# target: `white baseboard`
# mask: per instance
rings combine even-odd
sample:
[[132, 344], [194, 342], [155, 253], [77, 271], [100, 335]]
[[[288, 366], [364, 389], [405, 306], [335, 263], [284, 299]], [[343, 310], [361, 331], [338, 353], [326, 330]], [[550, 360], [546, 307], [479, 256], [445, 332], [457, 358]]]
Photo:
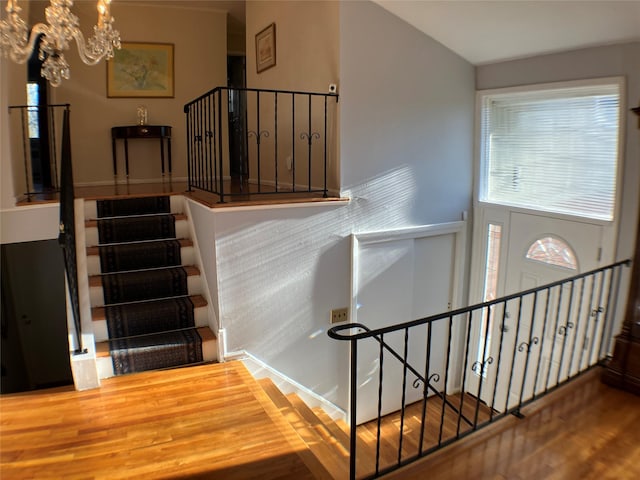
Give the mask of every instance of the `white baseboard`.
[[[278, 388], [282, 392], [286, 395], [292, 393], [297, 395], [311, 408], [320, 407], [334, 420], [338, 419], [347, 420], [346, 412], [333, 403], [266, 364], [248, 352], [244, 351], [241, 358], [236, 358], [243, 362], [251, 374], [256, 378], [270, 378]], [[229, 355], [225, 359], [230, 360]], [[241, 352], [234, 352], [238, 354]]]

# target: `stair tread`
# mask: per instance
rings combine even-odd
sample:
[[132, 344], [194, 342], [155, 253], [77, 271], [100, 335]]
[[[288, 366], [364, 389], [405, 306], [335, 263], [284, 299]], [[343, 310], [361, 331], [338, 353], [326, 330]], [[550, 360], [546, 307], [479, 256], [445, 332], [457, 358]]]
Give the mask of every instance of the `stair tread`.
[[272, 381], [268, 378], [258, 379], [260, 385], [285, 418], [294, 428], [299, 437], [305, 442], [310, 450], [334, 478], [348, 478], [348, 458], [345, 454], [343, 449], [337, 447], [336, 443], [330, 444], [326, 440], [307, 420], [304, 414], [291, 403], [291, 399], [284, 395]]
[[[86, 248], [87, 256], [96, 255], [96, 256], [100, 254], [100, 245], [90, 246]], [[181, 248], [189, 247], [193, 247], [193, 241], [189, 239], [181, 238], [183, 239], [177, 239], [180, 244]], [[159, 240], [153, 240], [143, 242], [148, 243], [159, 242], [173, 239], [161, 239]], [[123, 244], [125, 245], [133, 243], [144, 243], [142, 242], [128, 242]], [[106, 244], [105, 246], [113, 246], [119, 244]]]
[[85, 220], [85, 228], [97, 228], [99, 220], [122, 218], [140, 217], [161, 216], [171, 215], [174, 217], [175, 221], [186, 220], [187, 218], [186, 214], [180, 213], [158, 213], [156, 214], [141, 215], [137, 215], [114, 217], [106, 217], [98, 219], [91, 219]]
[[[117, 272], [113, 273], [109, 273], [105, 274], [93, 275], [89, 276], [89, 287], [103, 287], [102, 280], [103, 276], [108, 275], [113, 275], [120, 274], [128, 272]], [[196, 276], [201, 274], [199, 270], [196, 266], [190, 265], [192, 266], [184, 266], [162, 267], [165, 268], [183, 268], [188, 276]], [[149, 269], [149, 271], [157, 270], [161, 270], [162, 268], [156, 269]]]
[[[92, 321], [105, 321], [106, 317], [105, 306], [92, 307]], [[188, 296], [194, 305], [194, 309], [207, 306], [207, 301], [203, 296], [199, 295]], [[143, 301], [146, 303], [151, 303], [156, 300], [152, 300], [150, 301]], [[131, 303], [136, 303], [135, 301]]]
[[[96, 357], [100, 358], [103, 357], [110, 357], [109, 340], [101, 342], [96, 342]], [[212, 341], [216, 341], [216, 337], [209, 327], [198, 327], [197, 331], [201, 338], [203, 343]]]

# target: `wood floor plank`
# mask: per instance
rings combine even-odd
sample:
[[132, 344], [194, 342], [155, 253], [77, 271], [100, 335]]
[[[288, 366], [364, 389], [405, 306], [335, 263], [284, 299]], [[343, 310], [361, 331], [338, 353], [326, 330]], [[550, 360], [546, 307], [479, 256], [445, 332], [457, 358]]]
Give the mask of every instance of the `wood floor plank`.
[[[123, 376], [105, 380], [100, 389], [77, 392], [68, 387], [0, 396], [0, 479], [52, 479], [187, 478], [244, 480], [345, 478], [344, 470], [329, 473], [346, 450], [346, 425], [301, 406], [296, 422], [303, 424], [301, 434], [295, 432], [277, 407], [241, 363], [233, 362]], [[640, 479], [640, 398], [600, 383], [596, 370], [523, 409], [525, 420], [508, 417], [384, 478], [395, 479], [480, 479], [559, 480]], [[375, 428], [359, 427], [358, 450], [368, 461], [358, 463], [358, 477], [372, 473], [375, 459]], [[399, 420], [389, 417], [382, 424], [390, 436], [382, 440], [381, 467], [397, 462]], [[414, 453], [421, 423], [421, 407], [408, 406], [403, 451]], [[436, 423], [441, 413], [441, 401], [428, 402], [426, 439], [437, 441]], [[334, 466], [324, 467], [299, 437], [306, 435], [321, 457], [333, 449], [340, 452], [339, 457], [323, 459]], [[456, 430], [457, 416], [446, 419], [447, 436]], [[472, 399], [464, 399], [465, 410], [476, 407]], [[282, 406], [296, 410], [285, 396]], [[487, 409], [479, 411], [479, 418], [489, 415]]]
[[7, 478], [164, 478], [184, 475], [222, 478], [316, 478], [271, 419], [246, 383], [243, 364], [232, 362], [158, 372], [144, 373], [105, 380], [99, 390], [80, 392], [60, 390], [50, 393], [45, 391], [0, 397], [0, 409], [2, 416], [0, 423], [0, 477]]

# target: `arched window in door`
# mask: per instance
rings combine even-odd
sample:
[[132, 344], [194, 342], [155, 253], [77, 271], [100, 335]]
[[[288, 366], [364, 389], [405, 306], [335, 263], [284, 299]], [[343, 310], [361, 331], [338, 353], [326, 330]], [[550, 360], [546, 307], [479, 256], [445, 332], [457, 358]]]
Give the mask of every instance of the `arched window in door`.
[[526, 258], [535, 261], [570, 269], [577, 270], [577, 265], [576, 256], [572, 248], [564, 241], [558, 238], [550, 236], [546, 236], [533, 242], [527, 251]]

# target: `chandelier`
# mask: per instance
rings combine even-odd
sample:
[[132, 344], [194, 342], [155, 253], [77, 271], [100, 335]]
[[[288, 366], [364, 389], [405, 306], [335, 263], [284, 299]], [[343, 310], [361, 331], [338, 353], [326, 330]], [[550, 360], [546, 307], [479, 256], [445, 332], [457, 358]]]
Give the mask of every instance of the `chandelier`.
[[43, 61], [41, 73], [54, 87], [59, 86], [63, 79], [70, 79], [70, 69], [63, 52], [68, 50], [72, 40], [76, 41], [80, 58], [86, 65], [95, 65], [103, 58], [109, 59], [113, 57], [114, 49], [120, 49], [120, 34], [113, 27], [114, 18], [110, 15], [109, 6], [112, 0], [97, 0], [98, 22], [93, 28], [94, 35], [86, 42], [79, 28], [79, 18], [70, 11], [73, 4], [73, 0], [50, 0], [50, 6], [46, 7], [45, 14], [47, 24], [39, 23], [32, 27], [30, 33], [26, 23], [19, 16], [21, 10], [17, 0], [9, 0], [6, 7], [7, 19], [0, 21], [0, 52], [3, 58], [8, 57], [18, 63], [24, 63], [30, 58], [37, 39], [42, 35], [39, 48], [39, 59]]

